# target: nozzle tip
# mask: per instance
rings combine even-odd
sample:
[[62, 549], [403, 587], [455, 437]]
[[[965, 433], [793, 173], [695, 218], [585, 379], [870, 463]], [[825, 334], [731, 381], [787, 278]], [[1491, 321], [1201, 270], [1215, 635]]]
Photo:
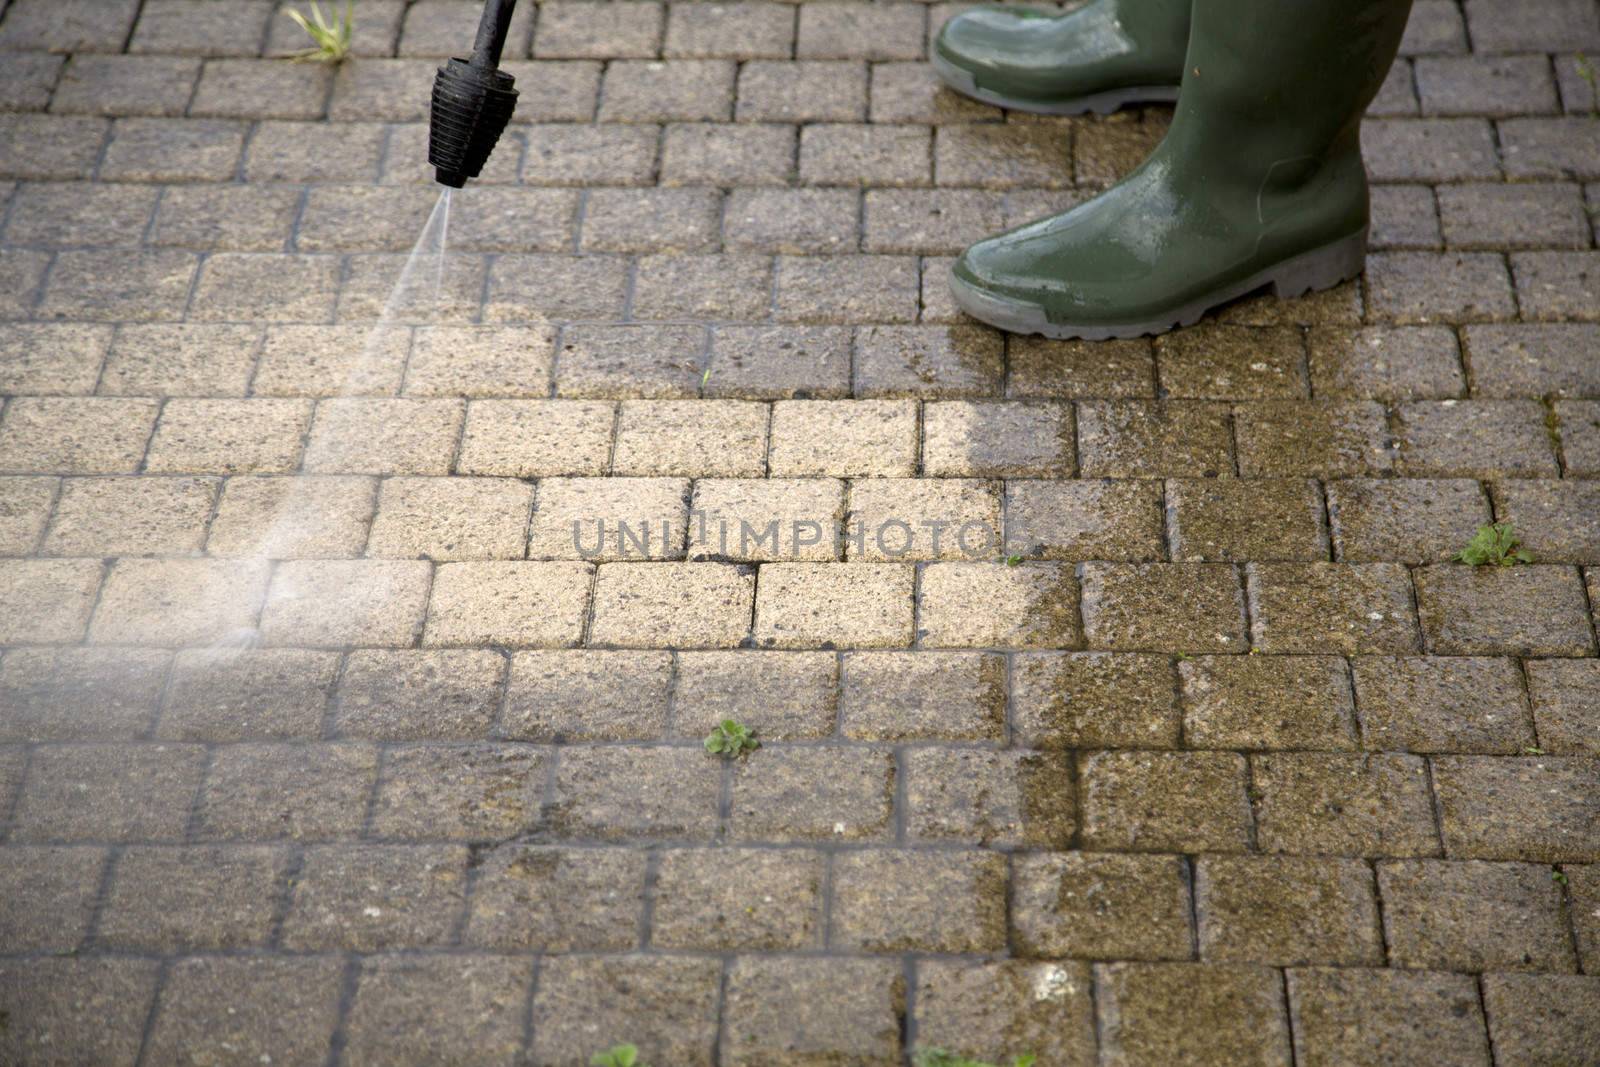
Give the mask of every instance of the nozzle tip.
[[450, 188], [459, 189], [463, 188], [467, 180], [467, 175], [462, 173], [441, 168], [436, 168], [436, 178], [437, 182]]

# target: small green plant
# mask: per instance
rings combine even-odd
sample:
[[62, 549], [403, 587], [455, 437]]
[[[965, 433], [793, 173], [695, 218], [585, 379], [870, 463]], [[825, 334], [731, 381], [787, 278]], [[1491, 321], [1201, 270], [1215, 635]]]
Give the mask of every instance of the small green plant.
[[1014, 554], [1006, 557], [1005, 560], [1005, 565], [1008, 567], [1017, 567], [1023, 560], [1023, 556]]
[[704, 739], [704, 746], [707, 752], [725, 759], [733, 759], [760, 747], [760, 742], [754, 735], [754, 731], [733, 719], [725, 719]]
[[977, 1060], [955, 1054], [940, 1048], [929, 1048], [918, 1051], [912, 1058], [913, 1067], [1033, 1067], [1038, 1058], [1032, 1054], [1020, 1054], [1012, 1056], [1005, 1064], [999, 1064]]
[[292, 54], [290, 58], [338, 64], [348, 56], [353, 32], [353, 0], [346, 0], [344, 14], [337, 22], [330, 22], [323, 12], [317, 0], [310, 0], [310, 18], [295, 9], [286, 9], [284, 13], [306, 32], [316, 46]]
[[1534, 556], [1521, 546], [1511, 524], [1507, 522], [1499, 522], [1480, 526], [1466, 546], [1453, 557], [1458, 561], [1473, 566], [1508, 566], [1531, 563]]
[[1533, 756], [1538, 756], [1546, 754], [1542, 748], [1535, 746], [1525, 746], [1522, 750], [1523, 754]]
[[1568, 885], [1568, 877], [1563, 871], [1558, 868], [1552, 868], [1551, 877], [1553, 882], [1564, 887]]
[[590, 1067], [648, 1067], [638, 1062], [638, 1051], [636, 1046], [629, 1044], [619, 1044], [605, 1051], [593, 1054], [590, 1059]]

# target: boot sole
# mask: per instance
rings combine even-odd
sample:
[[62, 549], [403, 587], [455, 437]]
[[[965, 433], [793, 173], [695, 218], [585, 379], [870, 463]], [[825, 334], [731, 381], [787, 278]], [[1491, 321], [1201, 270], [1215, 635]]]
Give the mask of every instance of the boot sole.
[[1049, 115], [1110, 114], [1127, 105], [1151, 103], [1174, 103], [1179, 99], [1178, 85], [1127, 87], [1060, 101], [1034, 101], [1012, 97], [979, 87], [971, 74], [935, 53], [929, 61], [946, 85], [957, 92], [986, 104], [1010, 110]]
[[949, 282], [957, 304], [972, 317], [1012, 333], [1058, 339], [1109, 340], [1155, 335], [1197, 323], [1208, 311], [1264, 288], [1279, 298], [1290, 298], [1335, 286], [1360, 275], [1364, 267], [1367, 230], [1285, 260], [1234, 285], [1225, 287], [1152, 320], [1117, 324], [1078, 325], [1050, 321], [1043, 307], [984, 292], [952, 275]]

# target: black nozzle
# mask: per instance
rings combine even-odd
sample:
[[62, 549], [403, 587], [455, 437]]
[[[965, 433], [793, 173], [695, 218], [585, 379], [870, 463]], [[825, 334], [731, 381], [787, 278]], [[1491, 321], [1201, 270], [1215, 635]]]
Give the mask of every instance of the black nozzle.
[[453, 58], [438, 70], [433, 87], [430, 122], [429, 163], [435, 167], [438, 182], [457, 189], [480, 174], [514, 110], [517, 95], [513, 77], [497, 69], [515, 0], [487, 0], [478, 28], [472, 54], [469, 59]]

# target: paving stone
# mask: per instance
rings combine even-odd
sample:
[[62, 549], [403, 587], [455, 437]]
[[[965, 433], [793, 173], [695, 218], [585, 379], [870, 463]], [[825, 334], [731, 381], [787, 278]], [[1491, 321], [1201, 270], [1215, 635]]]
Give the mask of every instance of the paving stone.
[[1484, 325], [1465, 328], [1463, 335], [1473, 370], [1474, 386], [1480, 395], [1507, 398], [1530, 394], [1545, 396], [1587, 396], [1600, 394], [1600, 373], [1578, 354], [1600, 338], [1600, 326], [1574, 323], [1552, 324]]
[[1414, 118], [1371, 119], [1362, 124], [1361, 137], [1364, 157], [1368, 164], [1370, 178], [1376, 181], [1417, 181], [1426, 182], [1483, 179], [1497, 179], [1500, 175], [1499, 157], [1493, 132], [1487, 120], [1480, 118]]
[[1594, 719], [1600, 707], [1600, 664], [1592, 660], [1553, 660], [1528, 660], [1525, 665], [1540, 745], [1552, 752], [1577, 755], [1600, 755], [1600, 731], [1596, 731]]
[[1446, 852], [1451, 858], [1522, 859], [1541, 862], [1592, 861], [1600, 857], [1600, 841], [1596, 837], [1596, 793], [1594, 783], [1600, 768], [1592, 759], [1546, 757], [1437, 756], [1431, 762]]
[[0, 941], [8, 952], [42, 952], [69, 953], [76, 950], [87, 932], [96, 905], [107, 855], [106, 850], [94, 847], [16, 846], [0, 849], [0, 886], [9, 902], [5, 914], [0, 919]]
[[4, 643], [69, 644], [78, 642], [83, 636], [95, 606], [95, 594], [100, 585], [102, 570], [99, 560], [0, 560], [0, 573], [5, 579], [0, 588], [0, 640]]
[[1290, 1035], [1286, 1020], [1281, 975], [1267, 968], [1171, 962], [1167, 963], [1112, 963], [1096, 967], [1096, 994], [1100, 1019], [1101, 1061], [1111, 1067], [1152, 1062], [1184, 1062], [1197, 1065], [1285, 1064], [1291, 1062]]
[[352, 250], [369, 251], [406, 251], [416, 243], [438, 201], [438, 197], [431, 189], [402, 186], [345, 186], [328, 185], [309, 188], [294, 239], [296, 251], [321, 252]]
[[97, 942], [115, 950], [161, 952], [264, 947], [270, 935], [277, 906], [278, 884], [287, 872], [287, 853], [270, 847], [133, 847], [119, 855], [96, 935]]
[[[653, 478], [577, 478], [541, 480], [537, 502], [528, 532], [527, 555], [537, 559], [581, 559], [607, 561], [632, 558], [675, 559], [683, 557], [685, 536], [689, 527], [687, 503], [689, 484], [685, 479]], [[521, 555], [521, 526], [517, 527], [515, 548], [507, 553], [507, 558]]]
[[377, 486], [372, 478], [325, 476], [305, 477], [259, 477], [244, 476], [227, 479], [206, 546], [211, 554], [226, 557], [308, 558], [338, 558], [358, 555], [365, 544], [375, 505]]
[[1597, 138], [1592, 122], [1579, 118], [1512, 118], [1497, 123], [1507, 175], [1515, 179], [1538, 178], [1571, 179], [1596, 177], [1597, 168], [1593, 160], [1593, 149]]
[[[110, 125], [105, 119], [96, 117], [61, 117], [30, 114], [0, 114], [0, 173], [9, 178], [41, 180], [86, 180], [92, 176]], [[102, 177], [112, 179], [115, 173], [105, 173], [102, 165]]]
[[1449, 560], [1491, 516], [1486, 498], [1477, 482], [1467, 479], [1344, 479], [1327, 482], [1328, 515], [1339, 560], [1354, 563], [1389, 561], [1425, 563]]
[[627, 950], [637, 945], [646, 862], [644, 853], [623, 849], [566, 849], [510, 844], [497, 846], [484, 854], [475, 877], [470, 914], [464, 936], [472, 946], [506, 950]]
[[[917, 319], [917, 266], [912, 259], [886, 256], [782, 256], [777, 260], [774, 317], [785, 322], [816, 323], [909, 323]], [[957, 333], [906, 326], [867, 326], [858, 331], [857, 396], [960, 394], [973, 376], [998, 384], [1002, 359], [998, 338], [983, 332]], [[926, 367], [908, 372], [898, 362], [926, 360]], [[979, 385], [979, 391], [992, 391], [993, 386]], [[939, 378], [949, 379], [950, 385], [938, 385]]]
[[934, 559], [994, 559], [999, 548], [1002, 507], [999, 485], [987, 480], [945, 478], [933, 479], [869, 478], [851, 482], [844, 544], [852, 559], [916, 561]]
[[0, 27], [0, 46], [7, 51], [37, 50], [67, 53], [121, 51], [137, 16], [139, 5], [131, 0], [19, 0], [8, 8], [4, 22]]
[[876, 123], [892, 123], [896, 122], [937, 124], [998, 118], [1000, 110], [979, 103], [949, 89], [927, 63], [918, 62], [879, 62], [871, 64], [870, 119]]
[[[1328, 539], [1324, 527], [1322, 496], [1315, 482], [1298, 479], [1214, 479], [1177, 479], [1166, 482], [1165, 505], [1171, 515], [1169, 532], [1173, 559], [1186, 562], [1259, 560], [1308, 561], [1328, 558]], [[1159, 554], [1159, 531], [1150, 551]]]
[[1245, 633], [1245, 606], [1234, 567], [1221, 564], [1130, 564], [1097, 562], [1082, 565], [1082, 607], [1085, 636], [1091, 648], [1115, 651], [1163, 651], [1176, 647], [1197, 652], [1244, 652], [1249, 645]]
[[196, 553], [204, 539], [205, 526], [216, 498], [217, 484], [210, 478], [74, 478], [63, 482], [53, 521], [42, 548], [46, 554], [68, 556], [186, 555]]
[[770, 258], [756, 255], [650, 255], [639, 258], [632, 297], [632, 313], [644, 320], [702, 320], [757, 321], [767, 318], [772, 295]]
[[505, 709], [499, 731], [509, 738], [534, 741], [649, 740], [659, 738], [664, 731], [673, 676], [672, 656], [663, 652], [640, 653], [602, 650], [580, 650], [556, 652], [522, 652], [514, 656]]
[[312, 322], [327, 321], [332, 315], [338, 272], [338, 261], [328, 256], [299, 256], [237, 253], [220, 253], [209, 258], [194, 291], [191, 315], [196, 321], [267, 320]]
[[467, 407], [466, 421], [456, 465], [459, 474], [522, 477], [598, 476], [609, 466], [614, 407], [608, 403], [572, 400], [473, 400]]
[[1069, 845], [1075, 832], [1069, 757], [1064, 754], [929, 748], [911, 750], [907, 755], [907, 834], [912, 841], [942, 841], [984, 846], [1058, 848]]
[[[1154, 360], [1148, 340], [1093, 342], [1047, 340], [1039, 337], [1008, 337], [1008, 395], [1015, 397], [1133, 398], [1154, 396]], [[931, 263], [924, 273], [926, 282], [932, 272]]]
[[1084, 962], [1032, 963], [1010, 960], [989, 962], [923, 960], [917, 964], [916, 1014], [919, 1049], [943, 1048], [965, 1055], [980, 1055], [1000, 1060], [1013, 1048], [1021, 1047], [1062, 1065], [1087, 1065], [1095, 1059], [1095, 1043], [1090, 970]]
[[114, 395], [180, 395], [243, 396], [254, 369], [262, 335], [255, 326], [204, 324], [153, 324], [122, 326], [112, 341], [97, 392]]
[[692, 559], [763, 561], [778, 560], [835, 560], [840, 552], [839, 528], [844, 508], [843, 486], [838, 481], [821, 479], [704, 479], [697, 481], [687, 516], [687, 555]]
[[412, 340], [410, 328], [397, 326], [381, 329], [351, 325], [279, 325], [269, 326], [260, 345], [259, 364], [251, 384], [251, 392], [260, 396], [308, 396], [342, 400], [364, 395], [392, 395], [399, 390]]
[[422, 1064], [458, 1056], [476, 1063], [509, 1065], [519, 1061], [525, 1037], [526, 1010], [535, 964], [525, 957], [396, 955], [364, 961], [348, 1017], [342, 1058], [352, 1064]]
[[636, 189], [593, 189], [587, 197], [583, 220], [581, 246], [585, 250], [608, 252], [712, 252], [718, 250], [722, 200], [718, 190], [693, 188]]
[[[444, 257], [442, 268], [436, 268], [437, 287], [413, 281], [396, 287], [409, 257], [398, 253], [373, 253], [349, 257], [344, 282], [338, 294], [337, 315], [338, 321], [371, 323], [368, 331], [378, 331], [386, 323], [439, 323], [462, 324], [476, 321], [480, 314], [488, 263], [482, 256], [455, 253]], [[537, 316], [525, 312], [496, 321], [540, 322]]]
[[1588, 1055], [1600, 1033], [1600, 982], [1593, 976], [1496, 974], [1483, 976], [1482, 987], [1495, 1053], [1513, 1061], [1558, 1063]]
[[1025, 957], [1084, 957], [1098, 959], [1188, 959], [1193, 951], [1188, 872], [1183, 858], [1174, 855], [1061, 852], [1023, 855], [1015, 859], [1012, 922], [1018, 953]]
[[557, 358], [556, 393], [566, 397], [655, 399], [695, 397], [703, 380], [707, 337], [704, 327], [683, 325], [576, 325], [565, 328]]
[[87, 251], [65, 251], [57, 255], [45, 295], [38, 308], [40, 317], [51, 319], [85, 319], [97, 321], [171, 321], [181, 318], [197, 262], [191, 253], [167, 250]]
[[1077, 608], [1079, 582], [1065, 567], [1057, 563], [949, 562], [932, 565], [923, 570], [919, 598], [918, 639], [930, 647], [1067, 648], [1081, 646], [1083, 639]]
[[1433, 115], [1516, 115], [1557, 111], [1549, 64], [1543, 57], [1529, 56], [1498, 57], [1451, 56], [1418, 58], [1415, 62], [1416, 82], [1423, 113]]
[[1303, 397], [1308, 393], [1304, 375], [1304, 344], [1299, 331], [1286, 327], [1258, 329], [1205, 324], [1192, 331], [1181, 331], [1156, 340], [1161, 394], [1179, 398], [1220, 399], [1262, 399], [1276, 397]]
[[1245, 476], [1296, 476], [1349, 477], [1388, 471], [1394, 456], [1384, 407], [1370, 401], [1317, 400], [1313, 401], [1266, 401], [1238, 406], [1235, 421], [1240, 473]]
[[36, 748], [13, 815], [10, 840], [17, 842], [152, 842], [181, 840], [204, 767], [205, 753], [198, 745], [122, 744], [66, 744]]
[[165, 404], [145, 461], [145, 470], [157, 473], [215, 472], [221, 474], [287, 473], [299, 465], [301, 442], [311, 422], [311, 402], [307, 400], [209, 400], [180, 397]]
[[17, 1062], [134, 1064], [140, 1053], [145, 1023], [155, 997], [160, 965], [155, 959], [103, 958], [9, 960], [0, 966], [0, 1011], [9, 1022], [0, 1037], [0, 1053]]
[[1387, 944], [1392, 961], [1401, 967], [1464, 971], [1512, 970], [1571, 971], [1577, 966], [1562, 914], [1562, 890], [1545, 867], [1532, 864], [1423, 860], [1383, 862], [1377, 866]]
[[[442, 564], [434, 575], [424, 645], [469, 647], [488, 644], [516, 647], [564, 648], [578, 644], [588, 607], [594, 568], [583, 562], [472, 561]], [[406, 643], [398, 640], [383, 643]]]
[[328, 109], [328, 118], [335, 121], [422, 121], [426, 119], [431, 84], [437, 69], [436, 60], [376, 58], [362, 58], [356, 61], [340, 63]]
[[594, 644], [636, 648], [673, 647], [731, 648], [741, 643], [749, 634], [756, 575], [747, 568], [712, 563], [622, 562], [601, 565], [595, 584], [594, 615], [589, 637]]
[[764, 740], [817, 739], [833, 733], [838, 715], [838, 660], [831, 652], [800, 652], [697, 651], [677, 655], [673, 731], [674, 736], [702, 738], [726, 718], [737, 718]]
[[148, 1040], [151, 1055], [168, 1062], [182, 1056], [253, 1059], [268, 1056], [291, 1062], [315, 1062], [328, 1053], [337, 1019], [337, 1002], [344, 966], [337, 958], [198, 957], [177, 961], [168, 972]]
[[916, 404], [902, 400], [820, 401], [793, 400], [773, 404], [771, 440], [767, 461], [769, 475], [781, 477], [887, 477], [910, 476], [915, 470], [918, 436]]
[[993, 189], [1026, 188], [1061, 189], [1071, 185], [1071, 130], [1045, 124], [971, 124], [939, 126], [933, 152], [935, 180], [940, 186], [974, 186]]
[[883, 840], [891, 831], [896, 764], [889, 749], [861, 747], [839, 748], [772, 745], [762, 749], [758, 762], [742, 761], [734, 770], [730, 827], [733, 839], [767, 842], [827, 840]]
[[[470, 0], [429, 0], [423, 3], [411, 5], [405, 10], [399, 39], [398, 54], [405, 56], [449, 56], [464, 51], [470, 38], [468, 33], [481, 13]], [[523, 56], [527, 54], [536, 15], [534, 9], [513, 10], [506, 28], [505, 48], [513, 56]]]
[[1400, 469], [1407, 475], [1488, 478], [1556, 476], [1557, 467], [1543, 406], [1532, 400], [1419, 401], [1398, 407], [1396, 423]]
[[313, 63], [288, 64], [272, 59], [219, 59], [206, 62], [188, 112], [195, 116], [233, 118], [314, 119], [322, 117], [334, 74], [325, 65]]
[[1564, 467], [1568, 475], [1588, 476], [1600, 473], [1600, 401], [1556, 401], [1553, 406], [1559, 433]]
[[46, 477], [0, 477], [0, 555], [27, 555], [36, 547], [45, 528], [59, 485], [57, 479]]
[[1382, 252], [1372, 255], [1368, 264], [1368, 291], [1374, 316], [1381, 320], [1403, 323], [1498, 321], [1513, 317], [1513, 301], [1502, 258], [1497, 254], [1464, 252], [1439, 254], [1419, 252]]
[[1180, 401], [1171, 402], [1127, 400], [1123, 401], [1091, 401], [1077, 404], [1079, 472], [1083, 477], [1138, 477], [1191, 476], [1198, 472], [1208, 478], [1233, 470], [1231, 438], [1225, 405]]
[[199, 55], [254, 55], [259, 53], [273, 5], [265, 0], [221, 0], [215, 3], [196, 0], [152, 0], [141, 7], [138, 21], [128, 46], [130, 52], [156, 52]]
[[1561, 481], [1540, 479], [1525, 481], [1504, 481], [1495, 485], [1496, 513], [1500, 520], [1512, 524], [1521, 544], [1541, 562], [1598, 563], [1600, 556], [1600, 484], [1576, 480]]
[[292, 899], [282, 927], [282, 944], [293, 951], [341, 949], [371, 952], [388, 948], [419, 947], [444, 942], [464, 907], [468, 849], [452, 845], [370, 845], [345, 843], [308, 848], [292, 892]]
[[1244, 568], [1250, 602], [1251, 640], [1257, 650], [1270, 653], [1411, 653], [1418, 650], [1420, 643], [1409, 573], [1399, 564], [1253, 563]]
[[899, 647], [911, 645], [913, 618], [913, 574], [911, 568], [899, 564], [773, 563], [762, 566], [755, 599], [754, 641], [761, 647], [798, 648], [866, 648]]
[[1462, 657], [1361, 657], [1351, 659], [1364, 744], [1368, 749], [1422, 752], [1472, 752], [1514, 754], [1533, 743], [1528, 704], [1523, 694], [1521, 677], [1514, 660]]
[[466, 559], [520, 559], [524, 554], [524, 536], [533, 499], [532, 487], [512, 479], [434, 478], [391, 478], [383, 482], [367, 548], [367, 555], [380, 558], [453, 560]]
[[652, 922], [652, 944], [665, 948], [740, 951], [813, 948], [818, 944], [822, 929], [822, 889], [825, 865], [820, 855], [806, 850], [719, 848], [715, 849], [673, 849], [663, 852], [657, 877]]
[[427, 745], [398, 747], [386, 753], [370, 818], [372, 833], [389, 840], [503, 840], [529, 830], [537, 820], [549, 756], [543, 750], [520, 745]]
[[243, 649], [228, 657], [218, 657], [205, 650], [182, 651], [175, 658], [156, 735], [171, 740], [219, 742], [321, 738], [325, 709], [339, 667], [337, 654], [291, 649]]
[[690, 57], [785, 59], [790, 57], [795, 37], [795, 21], [792, 10], [786, 4], [741, 0], [737, 2], [702, 4], [676, 4], [671, 6], [661, 54], [669, 58]]
[[689, 839], [708, 842], [719, 825], [718, 804], [722, 776], [715, 772], [711, 757], [697, 744], [692, 747], [593, 746], [564, 748], [560, 753], [552, 794], [547, 803], [546, 830], [556, 839]]
[[534, 125], [528, 129], [528, 148], [522, 172], [523, 182], [538, 185], [617, 185], [626, 186], [649, 185], [654, 173], [659, 134], [658, 129], [643, 125], [606, 124], [602, 125]]
[[0, 299], [0, 314], [7, 318], [24, 318], [32, 315], [37, 301], [37, 294], [44, 284], [52, 254], [42, 250], [2, 249], [0, 253], [0, 282], [4, 282], [4, 295]]
[[14, 244], [45, 246], [138, 246], [142, 241], [154, 209], [158, 190], [141, 185], [85, 185], [77, 183], [52, 182], [23, 184], [13, 200], [12, 217], [6, 228], [7, 239]]
[[715, 959], [652, 955], [557, 957], [542, 964], [533, 1007], [533, 1038], [530, 1063], [543, 1067], [580, 1063], [621, 1033], [651, 1062], [683, 1064], [687, 1067], [708, 1067], [713, 1061], [723, 966]]
[[1073, 168], [1076, 181], [1085, 185], [1101, 187], [1110, 185], [1130, 172], [1151, 153], [1165, 133], [1165, 128], [1158, 124], [1111, 119], [1090, 122], [1074, 128], [1073, 145]]
[[925, 127], [910, 125], [866, 125], [847, 123], [819, 123], [800, 127], [799, 176], [804, 183], [813, 185], [890, 187], [926, 185], [930, 183], [931, 134]]
[[[355, 837], [362, 828], [376, 777], [378, 756], [373, 746], [358, 744], [235, 744], [218, 749], [209, 769], [198, 812], [197, 831], [202, 839], [323, 841]], [[330, 879], [354, 877], [350, 869]]]
[[1107, 751], [1082, 757], [1079, 769], [1082, 843], [1086, 848], [1125, 851], [1237, 852], [1247, 849], [1251, 828], [1251, 814], [1245, 788], [1246, 772], [1244, 757], [1233, 753]]
[[1400, 185], [1379, 185], [1370, 188], [1371, 213], [1369, 235], [1369, 247], [1375, 249], [1438, 249], [1443, 243], [1434, 190], [1426, 186]]
[[1000, 401], [944, 401], [923, 406], [923, 466], [929, 476], [998, 477], [1062, 477], [1071, 473], [1074, 463], [1074, 421], [1071, 407], [1059, 404]]
[[1563, 870], [1568, 877], [1569, 908], [1579, 955], [1587, 973], [1594, 974], [1595, 963], [1600, 957], [1600, 910], [1600, 869], [1593, 865], [1566, 865]]
[[0, 665], [0, 706], [5, 713], [0, 722], [0, 738], [9, 741], [128, 740], [144, 736], [154, 721], [168, 667], [168, 655], [152, 650], [49, 648], [11, 650]]
[[1382, 856], [1439, 854], [1439, 840], [1435, 829], [1426, 769], [1421, 758], [1401, 755], [1352, 755], [1304, 752], [1275, 752], [1252, 756], [1252, 786], [1259, 845], [1266, 851], [1311, 854]]
[[1574, 184], [1520, 184], [1449, 185], [1438, 190], [1445, 240], [1454, 247], [1476, 248], [1586, 248], [1590, 237], [1588, 221], [1579, 190]]
[[1380, 966], [1384, 960], [1372, 872], [1358, 860], [1331, 860], [1320, 857], [1259, 856], [1205, 856], [1197, 861], [1195, 890], [1200, 956], [1210, 962], [1266, 963], [1282, 966], [1312, 963]]
[[411, 396], [542, 397], [548, 392], [555, 335], [548, 327], [443, 326], [418, 329], [406, 370], [404, 392]]
[[343, 647], [351, 645], [410, 646], [422, 628], [423, 612], [432, 568], [426, 561], [352, 560], [283, 561], [276, 569], [261, 619], [260, 633], [267, 644], [312, 647]]
[[1502, 0], [1467, 0], [1466, 13], [1475, 49], [1493, 52], [1550, 51], [1573, 47], [1600, 47], [1600, 28], [1594, 13], [1581, 4], [1565, 0], [1552, 0], [1531, 4], [1518, 4]]
[[604, 3], [576, 2], [553, 5], [549, 11], [541, 10], [532, 50], [535, 57], [588, 57], [606, 59], [617, 57], [648, 58], [658, 54], [661, 42], [664, 4], [649, 2], [631, 3], [615, 8]]
[[0, 327], [0, 387], [10, 394], [59, 395], [81, 395], [93, 392], [111, 340], [108, 327], [82, 324], [45, 324], [17, 323]]
[[866, 116], [867, 74], [865, 63], [846, 61], [809, 60], [797, 62], [753, 60], [741, 66], [737, 86], [735, 116], [740, 122], [763, 121], [798, 123], [860, 121]]
[[1575, 319], [1594, 321], [1600, 316], [1593, 307], [1596, 280], [1600, 275], [1600, 258], [1590, 252], [1529, 252], [1512, 254], [1510, 258], [1517, 289], [1517, 297], [1525, 317], [1543, 320]]
[[1038, 748], [1108, 748], [1177, 747], [1180, 721], [1174, 673], [1168, 658], [1144, 653], [1020, 653], [1013, 657], [1012, 727], [1015, 743]]
[[800, 9], [795, 53], [801, 58], [861, 58], [879, 60], [922, 58], [924, 28], [924, 8], [913, 3], [891, 3], [871, 5], [827, 2]]
[[852, 851], [839, 856], [833, 861], [831, 940], [833, 947], [874, 952], [930, 951], [962, 953], [997, 950], [1006, 943], [1007, 866], [1002, 855], [980, 850], [896, 850]]
[[254, 127], [241, 173], [247, 182], [337, 182], [370, 183], [377, 180], [386, 131], [383, 125], [376, 123], [348, 123], [328, 124], [302, 121], [264, 120]]
[[864, 194], [863, 250], [870, 252], [926, 253], [956, 254], [975, 241], [1004, 228], [1003, 195], [997, 191], [966, 189], [917, 190], [913, 189], [873, 189]]
[[123, 558], [114, 564], [102, 590], [90, 631], [90, 640], [103, 644], [208, 645], [252, 632], [266, 590], [269, 568], [264, 560], [174, 560]]
[[731, 1065], [769, 1064], [778, 1067], [833, 1061], [878, 1067], [899, 1063], [902, 1055], [898, 1017], [905, 1011], [905, 977], [897, 962], [870, 959], [747, 957], [734, 960], [728, 971], [720, 1063]]
[[486, 736], [495, 720], [507, 667], [504, 657], [489, 650], [358, 650], [349, 654], [338, 683], [337, 699], [332, 715], [332, 727], [339, 736], [383, 741], [480, 739]]
[[319, 401], [306, 448], [304, 470], [317, 473], [352, 473], [430, 475], [447, 473], [461, 427], [463, 412], [461, 402], [449, 400], [401, 400], [342, 398]]
[[1356, 734], [1353, 699], [1344, 660], [1330, 656], [1202, 656], [1178, 663], [1185, 709], [1184, 737], [1188, 747], [1211, 749], [1347, 749], [1355, 746]]
[[[131, 118], [117, 120], [97, 171], [101, 181], [225, 181], [234, 179], [243, 148], [247, 124], [238, 121], [189, 119]], [[87, 142], [90, 134], [85, 130], [76, 135]]]
[[1415, 1061], [1447, 1062], [1476, 1067], [1490, 1063], [1481, 1008], [1471, 976], [1463, 975], [1338, 967], [1334, 968], [1295, 968], [1286, 972], [1297, 1064], [1380, 1063], [1398, 1057]]
[[1419, 613], [1430, 650], [1444, 655], [1591, 655], [1594, 641], [1579, 576], [1573, 568], [1553, 566], [1481, 568], [1440, 564], [1415, 571]]
[[[990, 330], [966, 325], [927, 327], [870, 326], [858, 329], [855, 368], [856, 396], [912, 395], [933, 398], [992, 396], [1000, 394], [1004, 368], [1001, 337]], [[1020, 409], [1008, 412], [1024, 421], [1047, 414], [1041, 409]], [[1002, 415], [1002, 408], [989, 408], [989, 415]]]
[[602, 89], [598, 116], [601, 121], [630, 122], [699, 121], [726, 121], [732, 117], [735, 64], [722, 60], [685, 60], [655, 61], [618, 59], [608, 63]]
[[[795, 170], [797, 128], [788, 125], [687, 123], [667, 125], [661, 145], [660, 179], [663, 185], [684, 185], [755, 186], [784, 184]], [[717, 10], [714, 5], [698, 5], [678, 10], [700, 11]], [[735, 196], [746, 191], [735, 188]]]

